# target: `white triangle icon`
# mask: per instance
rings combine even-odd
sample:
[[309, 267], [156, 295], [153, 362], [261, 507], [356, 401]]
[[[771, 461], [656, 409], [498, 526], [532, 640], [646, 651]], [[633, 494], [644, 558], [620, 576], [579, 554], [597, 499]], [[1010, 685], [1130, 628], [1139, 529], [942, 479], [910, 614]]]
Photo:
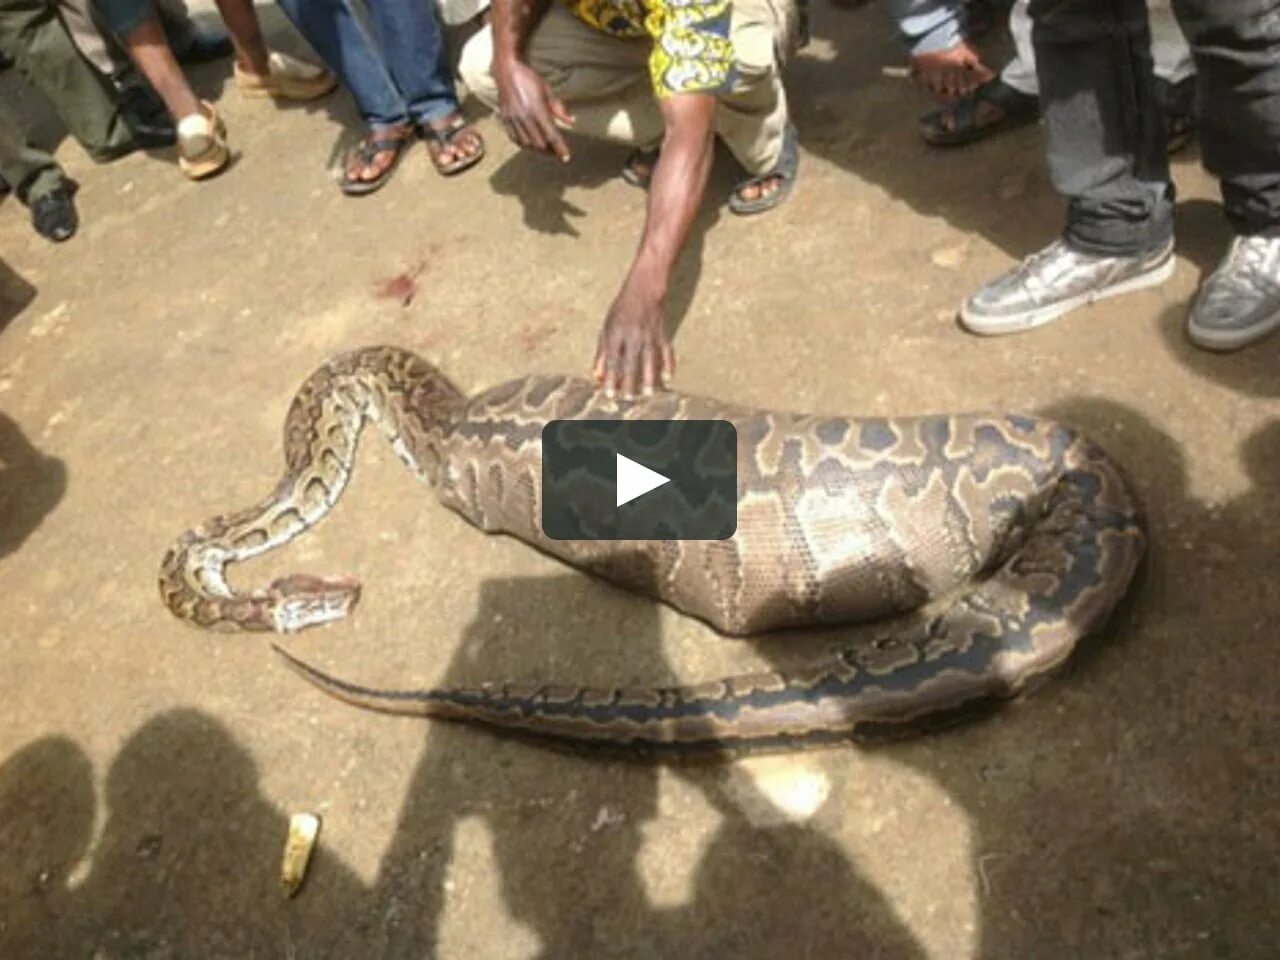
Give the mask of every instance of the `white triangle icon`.
[[616, 454], [616, 507], [620, 507], [659, 487], [671, 482], [670, 478], [658, 473], [631, 459], [620, 454]]

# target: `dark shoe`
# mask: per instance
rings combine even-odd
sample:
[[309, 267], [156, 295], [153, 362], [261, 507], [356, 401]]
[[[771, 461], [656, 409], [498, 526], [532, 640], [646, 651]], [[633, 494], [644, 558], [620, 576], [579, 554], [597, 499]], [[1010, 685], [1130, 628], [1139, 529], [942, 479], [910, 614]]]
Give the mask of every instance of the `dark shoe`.
[[1280, 237], [1242, 236], [1236, 238], [1227, 254], [1215, 271], [1204, 283], [1191, 309], [1188, 319], [1188, 337], [1196, 346], [1213, 351], [1230, 351], [1243, 348], [1265, 337], [1280, 327]]
[[177, 141], [176, 127], [170, 121], [160, 125], [131, 121], [128, 125], [132, 135], [128, 140], [104, 149], [91, 152], [92, 159], [98, 163], [109, 163], [129, 155], [139, 150], [163, 149], [173, 146]]
[[176, 127], [170, 119], [159, 123], [139, 121], [130, 123], [130, 127], [133, 132], [135, 149], [155, 149], [168, 147], [174, 145], [177, 141], [177, 134]]
[[233, 45], [226, 32], [197, 29], [193, 29], [185, 43], [175, 45], [175, 56], [180, 63], [191, 65], [217, 61], [230, 57], [234, 51]]
[[133, 131], [139, 147], [145, 149], [172, 146], [176, 141], [176, 126], [163, 103], [150, 87], [144, 83], [124, 89], [121, 94], [122, 111], [128, 124]]
[[30, 207], [33, 226], [38, 233], [53, 242], [62, 242], [71, 238], [76, 232], [79, 222], [73, 198], [74, 188], [67, 183], [35, 200]]
[[176, 126], [156, 94], [147, 85], [128, 85], [120, 92], [120, 114], [133, 136], [129, 140], [103, 150], [93, 152], [92, 157], [98, 162], [108, 162], [121, 158], [138, 150], [159, 149], [173, 146], [177, 141]]

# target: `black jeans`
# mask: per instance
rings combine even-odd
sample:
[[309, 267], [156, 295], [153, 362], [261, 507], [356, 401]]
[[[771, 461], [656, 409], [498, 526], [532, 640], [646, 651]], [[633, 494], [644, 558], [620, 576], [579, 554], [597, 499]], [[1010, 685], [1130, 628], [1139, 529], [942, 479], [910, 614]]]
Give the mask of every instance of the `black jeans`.
[[[1033, 0], [1030, 6], [1043, 110], [1048, 132], [1048, 157], [1053, 183], [1069, 202], [1065, 237], [1072, 246], [1090, 252], [1115, 255], [1132, 254], [1165, 243], [1172, 235], [1173, 194], [1166, 153], [1166, 133], [1152, 66], [1145, 0]], [[1226, 215], [1239, 233], [1250, 234], [1280, 230], [1280, 0], [1174, 0], [1174, 10], [1190, 44], [1197, 69], [1202, 150], [1206, 168], [1221, 180]]]

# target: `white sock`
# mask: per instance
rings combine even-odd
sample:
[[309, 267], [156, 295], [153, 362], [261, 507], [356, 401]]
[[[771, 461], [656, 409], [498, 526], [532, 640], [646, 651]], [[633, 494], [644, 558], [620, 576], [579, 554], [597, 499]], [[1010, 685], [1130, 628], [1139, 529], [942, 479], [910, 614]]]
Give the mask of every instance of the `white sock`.
[[177, 133], [180, 138], [187, 138], [210, 135], [212, 127], [207, 117], [200, 113], [195, 113], [182, 118], [177, 124]]

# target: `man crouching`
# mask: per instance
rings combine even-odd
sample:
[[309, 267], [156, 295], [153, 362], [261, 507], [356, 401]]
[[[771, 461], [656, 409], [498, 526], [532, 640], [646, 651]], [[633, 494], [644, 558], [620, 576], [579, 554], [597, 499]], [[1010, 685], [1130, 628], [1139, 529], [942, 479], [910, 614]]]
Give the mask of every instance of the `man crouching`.
[[671, 276], [702, 200], [718, 133], [749, 175], [735, 186], [728, 205], [735, 214], [754, 214], [773, 208], [791, 192], [799, 163], [795, 131], [790, 123], [780, 68], [796, 34], [797, 14], [794, 0], [569, 0], [567, 7], [549, 0], [493, 0], [491, 25], [472, 38], [461, 53], [460, 72], [470, 90], [495, 109], [515, 144], [570, 160], [560, 126], [582, 135], [636, 146], [623, 171], [626, 181], [649, 189], [647, 218], [639, 250], [605, 320], [595, 358], [594, 375], [608, 393], [629, 397], [652, 390], [674, 374], [674, 353], [665, 331], [663, 307]]

